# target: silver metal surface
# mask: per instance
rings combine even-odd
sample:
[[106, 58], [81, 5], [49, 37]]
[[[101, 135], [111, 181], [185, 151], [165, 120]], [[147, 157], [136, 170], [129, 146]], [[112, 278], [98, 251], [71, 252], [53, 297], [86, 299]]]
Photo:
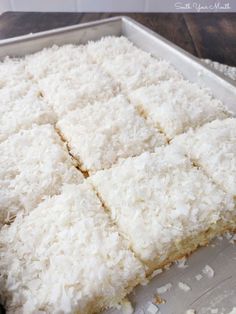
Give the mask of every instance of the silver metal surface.
[[[140, 286], [136, 288], [129, 298], [134, 306], [136, 314], [149, 314], [147, 308], [157, 294], [157, 288], [165, 285], [171, 282], [172, 288], [167, 292], [160, 295], [167, 303], [158, 305], [159, 310], [156, 314], [185, 314], [188, 309], [194, 309], [197, 314], [213, 314], [216, 309], [218, 310], [217, 314], [229, 314], [233, 307], [236, 307], [236, 254], [235, 245], [229, 243], [227, 239], [213, 241], [208, 247], [201, 248], [193, 254], [187, 260], [187, 268], [178, 268], [177, 265], [173, 265], [167, 270], [152, 279], [147, 286]], [[210, 278], [202, 271], [207, 264], [215, 271], [214, 277]], [[179, 282], [183, 282], [189, 286], [191, 290], [186, 292], [178, 287]], [[105, 314], [120, 314], [119, 310], [109, 310]], [[201, 280], [196, 280], [195, 276], [200, 274], [203, 276]]]
[[[197, 314], [228, 314], [236, 304], [236, 251], [234, 245], [230, 244], [228, 240], [224, 239], [222, 240], [215, 240], [213, 245], [200, 249], [191, 256], [188, 261], [189, 267], [182, 269], [174, 265], [169, 270], [164, 272], [153, 279], [148, 285], [137, 287], [130, 297], [135, 307], [135, 313], [148, 313], [147, 310], [148, 303], [152, 300], [156, 292], [156, 288], [168, 283], [172, 284], [171, 290], [161, 296], [167, 300], [166, 304], [159, 305], [159, 313], [166, 314], [183, 314], [189, 309], [195, 309]], [[95, 40], [107, 35], [123, 35], [130, 39], [136, 45], [146, 51], [151, 52], [154, 56], [161, 57], [169, 61], [189, 80], [210, 88], [215, 96], [220, 99], [232, 110], [236, 112], [236, 92], [235, 83], [231, 80], [226, 78], [221, 74], [215, 72], [206, 65], [204, 65], [196, 58], [145, 27], [131, 19], [126, 17], [118, 17], [90, 23], [82, 24], [25, 36], [0, 41], [0, 60], [7, 56], [23, 56], [54, 44], [61, 45], [69, 43], [83, 44], [90, 40]], [[209, 265], [214, 269], [215, 273], [214, 278], [208, 278], [205, 274], [201, 280], [196, 280], [195, 275], [200, 274], [205, 265]], [[190, 292], [185, 292], [178, 287], [179, 280], [191, 286]], [[110, 310], [105, 313], [121, 313], [117, 310]]]

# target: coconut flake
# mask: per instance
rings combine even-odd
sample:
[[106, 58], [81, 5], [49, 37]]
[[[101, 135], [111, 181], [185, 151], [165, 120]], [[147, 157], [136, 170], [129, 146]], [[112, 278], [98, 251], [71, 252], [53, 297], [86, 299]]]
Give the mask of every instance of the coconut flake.
[[147, 308], [147, 313], [150, 314], [155, 314], [159, 312], [159, 310], [158, 306], [150, 302]]
[[164, 271], [162, 269], [158, 269], [156, 270], [152, 273], [150, 277], [151, 279], [158, 275], [159, 274], [160, 274]]
[[207, 265], [203, 268], [202, 272], [206, 275], [207, 275], [208, 278], [210, 278], [214, 277], [214, 272], [213, 268], [208, 265]]
[[165, 293], [171, 289], [172, 285], [171, 283], [167, 283], [167, 284], [158, 288], [157, 287], [157, 292], [158, 294], [162, 294]]
[[178, 285], [180, 289], [186, 292], [190, 291], [191, 290], [190, 285], [189, 287], [186, 283], [180, 282], [179, 281]]
[[177, 267], [180, 268], [184, 269], [188, 267], [187, 263], [186, 265], [187, 259], [185, 257], [176, 261]]
[[231, 238], [229, 242], [232, 244], [235, 244], [236, 240], [236, 234], [234, 234]]
[[230, 241], [231, 240], [233, 236], [232, 233], [228, 232], [227, 231], [224, 235], [226, 239]]
[[198, 279], [198, 281], [202, 279], [204, 277], [200, 274], [197, 274], [195, 277], [197, 281]]
[[128, 299], [124, 299], [121, 304], [121, 310], [123, 314], [132, 314], [134, 313], [134, 309], [131, 303]]

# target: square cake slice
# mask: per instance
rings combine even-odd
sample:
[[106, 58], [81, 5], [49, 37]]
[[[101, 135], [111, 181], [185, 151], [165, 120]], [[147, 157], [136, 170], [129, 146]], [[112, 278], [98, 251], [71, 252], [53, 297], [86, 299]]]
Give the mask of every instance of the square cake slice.
[[166, 134], [169, 139], [170, 139], [177, 135], [186, 131], [190, 128], [195, 128], [200, 126], [207, 122], [217, 119], [223, 119], [232, 115], [220, 101], [213, 98], [208, 89], [200, 88], [197, 84], [191, 83], [185, 80], [170, 80], [162, 82], [159, 84], [141, 88], [130, 93], [129, 98], [132, 104], [137, 107], [140, 111]]
[[0, 223], [8, 222], [20, 211], [28, 212], [43, 200], [47, 196], [51, 196], [60, 192], [61, 187], [63, 183], [77, 183], [83, 181], [83, 175], [74, 166], [64, 144], [51, 125], [44, 125], [42, 126], [35, 126], [31, 129], [21, 131], [11, 136], [0, 144], [0, 183], [1, 187], [0, 194]]
[[123, 36], [118, 37], [112, 36], [106, 36], [101, 39], [101, 40], [89, 42], [86, 47], [86, 51], [93, 61], [99, 64], [107, 60], [111, 60], [115, 57], [121, 54], [130, 53], [135, 52], [137, 49], [128, 39]]
[[11, 86], [7, 84], [1, 88], [0, 89], [0, 96], [1, 102], [0, 111], [0, 115], [3, 115], [5, 111], [11, 109], [15, 102], [22, 99], [23, 98], [27, 95], [32, 88], [32, 87], [35, 88], [35, 84], [27, 80], [20, 80], [16, 82], [15, 82], [13, 86]]
[[11, 58], [7, 57], [2, 61], [0, 61], [0, 89], [7, 86], [13, 88], [18, 84], [23, 81], [31, 81], [31, 77], [27, 71], [25, 70], [26, 64], [23, 58]]
[[67, 44], [69, 45], [57, 46], [55, 45], [51, 47], [42, 49], [38, 52], [26, 56], [25, 59], [26, 66], [25, 68], [28, 74], [36, 81], [45, 77], [51, 74], [55, 74], [59, 72], [66, 72], [83, 64], [91, 63], [90, 59], [86, 51], [85, 46], [81, 45], [77, 45]]
[[105, 101], [114, 96], [118, 93], [120, 89], [118, 84], [97, 65], [81, 65], [80, 67], [74, 68], [64, 72], [60, 72], [49, 76], [39, 81], [39, 86], [41, 87], [42, 93], [46, 101], [48, 101], [52, 106], [59, 118], [64, 116], [69, 111], [84, 107], [89, 104], [93, 103], [96, 101]]
[[119, 234], [116, 228], [111, 222], [95, 193], [88, 183], [77, 185], [66, 185], [60, 194], [47, 199], [39, 205], [26, 216], [19, 215], [11, 226], [4, 226], [0, 233], [0, 267], [1, 271], [0, 282], [1, 287], [0, 294], [0, 300], [5, 306], [9, 313], [66, 313], [91, 314], [112, 306], [117, 306], [131, 289], [144, 279], [144, 268], [134, 255], [129, 249], [126, 241]]
[[129, 104], [125, 97], [120, 95], [103, 103], [97, 103], [71, 112], [57, 123], [57, 127], [62, 136], [68, 144], [71, 154], [78, 160], [82, 170], [92, 172], [102, 169], [109, 168], [121, 158], [125, 158], [131, 156], [136, 156], [146, 151], [154, 151], [155, 148], [166, 143], [164, 135], [160, 133], [147, 123], [143, 117], [139, 116], [134, 107]]
[[106, 207], [111, 213], [112, 218], [124, 235], [128, 238], [135, 253], [148, 267], [148, 274], [157, 268], [161, 268], [166, 264], [186, 255], [194, 250], [200, 245], [206, 244], [215, 236], [228, 229], [236, 228], [236, 213], [233, 199], [211, 181], [200, 169], [193, 167], [182, 151], [170, 145], [163, 148], [159, 148], [156, 153], [145, 153], [137, 157], [127, 159], [119, 165], [110, 169], [97, 172], [89, 179], [99, 194]]
[[102, 65], [107, 72], [115, 79], [121, 84], [121, 87], [124, 92], [128, 92], [136, 89], [140, 87], [159, 83], [160, 81], [167, 80], [172, 78], [178, 80], [182, 78], [181, 74], [176, 71], [167, 61], [161, 60], [154, 58], [149, 54], [141, 50], [136, 51], [131, 53], [121, 54], [110, 60], [104, 61]]
[[[22, 94], [14, 99], [11, 99], [15, 97], [9, 95], [12, 94], [12, 89], [8, 86], [9, 91], [5, 93], [6, 96], [1, 103], [0, 116], [0, 142], [8, 138], [12, 134], [16, 133], [21, 130], [29, 129], [35, 124], [39, 125], [51, 123], [52, 125], [56, 120], [56, 116], [51, 107], [43, 100], [37, 87], [38, 86], [33, 86], [26, 92], [24, 88], [27, 87], [22, 83]], [[0, 89], [0, 95], [3, 94]], [[16, 95], [18, 90], [13, 90], [16, 91]]]
[[187, 133], [179, 136], [174, 139], [174, 143], [179, 145], [185, 148], [188, 155], [194, 162], [194, 163], [203, 168], [208, 175], [227, 192], [235, 196], [236, 196], [236, 118], [230, 118], [223, 120], [216, 120], [203, 126], [195, 131], [190, 131]]

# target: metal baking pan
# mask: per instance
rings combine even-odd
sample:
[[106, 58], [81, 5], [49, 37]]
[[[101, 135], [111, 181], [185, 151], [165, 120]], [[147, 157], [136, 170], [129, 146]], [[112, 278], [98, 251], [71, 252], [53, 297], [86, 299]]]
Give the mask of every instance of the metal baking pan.
[[[189, 309], [194, 309], [197, 314], [228, 314], [236, 304], [236, 251], [234, 245], [225, 238], [221, 240], [216, 240], [210, 245], [195, 252], [187, 261], [188, 267], [184, 268], [180, 268], [174, 265], [168, 270], [158, 275], [154, 278], [145, 286], [140, 286], [135, 289], [130, 298], [135, 308], [135, 313], [143, 314], [148, 313], [147, 308], [155, 296], [157, 288], [168, 283], [172, 283], [172, 288], [161, 296], [166, 300], [166, 303], [158, 305], [157, 313], [168, 314], [183, 314]], [[137, 22], [127, 17], [117, 17], [99, 21], [62, 28], [0, 41], [0, 60], [7, 56], [23, 56], [54, 44], [61, 45], [70, 43], [79, 44], [83, 44], [90, 40], [99, 40], [102, 36], [111, 35], [117, 36], [123, 35], [130, 39], [137, 46], [146, 51], [151, 52], [153, 56], [161, 57], [169, 61], [189, 80], [210, 88], [215, 96], [223, 101], [231, 110], [236, 112], [236, 88], [234, 82], [204, 65], [196, 58]], [[202, 270], [206, 265], [210, 265], [214, 271], [214, 276], [209, 278]], [[192, 289], [187, 292], [182, 290], [177, 286], [180, 281], [185, 283]], [[116, 314], [121, 312], [115, 309], [105, 312]], [[197, 280], [195, 276], [202, 273], [202, 280]]]

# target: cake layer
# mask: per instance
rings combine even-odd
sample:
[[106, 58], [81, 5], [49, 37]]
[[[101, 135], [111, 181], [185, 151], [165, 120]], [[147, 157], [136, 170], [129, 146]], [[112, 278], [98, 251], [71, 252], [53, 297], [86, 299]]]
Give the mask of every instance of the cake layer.
[[172, 145], [166, 147], [158, 149], [156, 153], [145, 153], [138, 157], [127, 159], [119, 165], [108, 170], [98, 172], [89, 179], [98, 192], [105, 205], [110, 212], [114, 221], [129, 240], [135, 253], [149, 266], [149, 272], [162, 266], [176, 248], [175, 255], [184, 255], [188, 248], [183, 251], [177, 245], [190, 237], [194, 237], [223, 221], [229, 222], [230, 229], [232, 227], [230, 222], [236, 215], [233, 198], [217, 187], [200, 169], [193, 167], [182, 151]]
[[133, 287], [143, 280], [144, 274], [143, 266], [135, 257], [110, 221], [94, 191], [85, 183], [78, 185], [68, 185], [64, 186], [61, 194], [47, 199], [25, 217], [19, 215], [11, 226], [4, 226], [0, 233], [0, 266], [1, 270], [0, 283], [1, 288], [0, 295], [1, 302], [6, 306], [8, 313], [20, 313], [25, 314], [36, 313], [66, 313], [89, 314], [100, 311], [105, 308], [117, 305]]
[[119, 85], [97, 65], [81, 65], [81, 67], [73, 68], [65, 72], [61, 71], [55, 74], [50, 75], [40, 81], [39, 85], [42, 90], [43, 95], [46, 101], [48, 101], [52, 106], [54, 110], [59, 117], [63, 117], [68, 112], [75, 109], [84, 107], [89, 104], [99, 101], [105, 101], [114, 96], [119, 92]]
[[134, 106], [135, 106], [147, 117], [166, 134], [169, 139], [170, 139], [177, 135], [186, 131], [190, 128], [195, 128], [200, 126], [207, 122], [217, 119], [223, 119], [232, 115], [226, 108], [221, 101], [213, 98], [209, 90], [201, 88], [196, 84], [183, 80], [170, 80], [159, 83], [159, 84], [141, 88], [129, 94], [129, 98]]
[[45, 125], [41, 126], [35, 126], [31, 129], [22, 131], [11, 136], [6, 140], [0, 144], [0, 182], [1, 186], [0, 195], [0, 224], [10, 220], [20, 211], [28, 212], [43, 200], [47, 196], [51, 196], [60, 192], [62, 184], [67, 183], [76, 183], [83, 180], [82, 174], [74, 167], [67, 151], [63, 143], [51, 125]]
[[203, 126], [195, 131], [191, 131], [186, 134], [181, 135], [175, 138], [174, 143], [179, 145], [185, 148], [188, 155], [197, 165], [201, 166], [208, 175], [227, 192], [235, 196], [236, 196], [236, 118], [229, 118], [224, 120], [216, 120]]
[[69, 146], [71, 154], [78, 160], [82, 170], [92, 172], [102, 169], [111, 167], [115, 163], [121, 158], [138, 155], [146, 151], [154, 151], [155, 148], [166, 143], [164, 135], [160, 133], [148, 124], [136, 111], [128, 102], [125, 97], [120, 95], [104, 103], [97, 103], [71, 112], [57, 123], [57, 127]]
[[161, 60], [151, 57], [151, 55], [141, 50], [138, 50], [131, 53], [121, 54], [110, 60], [104, 61], [102, 65], [107, 72], [116, 80], [120, 83], [122, 88], [124, 92], [131, 91], [140, 87], [159, 83], [160, 81], [167, 80], [172, 78], [178, 80], [182, 78], [181, 74], [176, 71], [167, 61]]

